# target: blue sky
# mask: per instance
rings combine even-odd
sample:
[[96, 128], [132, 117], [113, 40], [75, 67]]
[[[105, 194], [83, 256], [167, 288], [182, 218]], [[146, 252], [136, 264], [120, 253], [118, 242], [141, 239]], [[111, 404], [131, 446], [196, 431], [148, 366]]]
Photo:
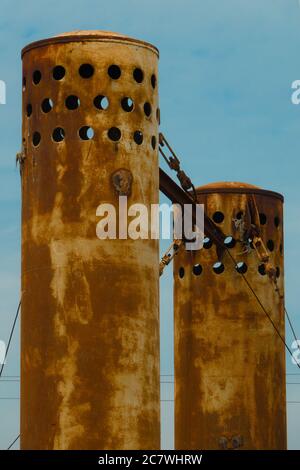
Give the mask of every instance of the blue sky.
[[[162, 129], [181, 157], [184, 167], [198, 185], [214, 181], [244, 181], [281, 192], [285, 195], [285, 228], [286, 304], [297, 331], [300, 331], [298, 292], [300, 253], [300, 187], [299, 183], [300, 107], [291, 104], [291, 83], [300, 77], [300, 8], [298, 0], [151, 0], [84, 0], [47, 1], [39, 0], [1, 0], [0, 29], [0, 79], [7, 83], [7, 105], [0, 105], [0, 260], [0, 339], [7, 339], [19, 298], [20, 256], [20, 202], [19, 175], [15, 165], [15, 154], [20, 149], [21, 133], [21, 68], [20, 51], [23, 46], [32, 41], [74, 29], [99, 29], [116, 31], [153, 42], [160, 50], [160, 102], [162, 118]], [[161, 335], [164, 343], [161, 353], [161, 374], [173, 374], [172, 339], [172, 277], [170, 268], [161, 283], [162, 311]], [[0, 400], [0, 448], [6, 448], [18, 433], [18, 400]], [[300, 404], [289, 404], [288, 412], [289, 447], [300, 449]], [[162, 408], [164, 447], [172, 447], [172, 402], [166, 402]], [[4, 375], [19, 376], [19, 332], [17, 329]], [[19, 397], [18, 382], [9, 383], [0, 381], [0, 397]], [[287, 385], [288, 400], [300, 402], [300, 385]], [[162, 399], [172, 399], [172, 384], [162, 384]], [[288, 373], [298, 373], [288, 359]], [[289, 376], [288, 382], [300, 382], [300, 376]], [[287, 338], [290, 345], [291, 337], [288, 332]]]

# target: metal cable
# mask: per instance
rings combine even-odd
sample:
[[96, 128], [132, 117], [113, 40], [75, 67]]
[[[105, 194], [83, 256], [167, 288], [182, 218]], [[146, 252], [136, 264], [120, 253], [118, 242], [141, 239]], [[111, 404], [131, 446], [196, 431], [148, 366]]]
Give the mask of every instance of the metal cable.
[[[284, 338], [277, 327], [258, 296], [252, 287], [248, 280], [244, 274], [245, 273], [239, 273], [241, 274], [243, 279], [253, 294], [260, 306], [276, 332], [292, 358], [294, 358], [293, 354], [291, 350], [287, 344]], [[227, 252], [232, 260], [236, 268], [237, 264], [237, 263], [233, 256], [227, 247], [225, 247]], [[297, 361], [296, 364], [297, 366], [300, 370], [300, 365]]]
[[1, 378], [0, 383], [6, 382], [7, 383], [14, 382], [12, 383], [17, 382], [17, 383], [21, 381], [18, 379], [8, 379], [8, 380]]
[[0, 397], [0, 400], [20, 400], [20, 397]]
[[17, 441], [20, 437], [20, 433], [9, 446], [7, 449], [8, 450], [12, 449], [11, 448]]
[[18, 306], [15, 316], [13, 324], [11, 330], [6, 350], [5, 355], [0, 371], [0, 378], [1, 378], [6, 361], [12, 339], [15, 328], [19, 313], [21, 305], [21, 301], [20, 299]]
[[299, 341], [299, 339], [298, 339], [293, 326], [289, 315], [286, 308], [284, 308], [285, 312], [287, 318], [292, 332], [298, 348], [300, 351], [300, 347], [298, 343]]
[[[295, 382], [297, 383], [293, 382], [292, 383], [290, 382], [286, 382], [286, 385], [300, 385], [300, 382]], [[171, 382], [159, 382], [162, 384], [172, 384], [176, 383], [173, 381], [169, 381]]]
[[[159, 401], [163, 402], [175, 402], [175, 400], [173, 399], [163, 399]], [[287, 404], [291, 404], [289, 403], [296, 404], [300, 404], [300, 401], [286, 401]]]

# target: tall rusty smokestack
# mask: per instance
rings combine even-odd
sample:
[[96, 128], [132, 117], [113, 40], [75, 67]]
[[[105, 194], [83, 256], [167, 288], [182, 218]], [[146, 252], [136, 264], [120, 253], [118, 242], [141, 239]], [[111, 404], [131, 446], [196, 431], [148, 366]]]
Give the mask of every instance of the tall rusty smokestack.
[[[280, 194], [239, 183], [217, 183], [197, 189], [198, 202], [205, 204], [205, 211], [228, 237], [227, 244], [234, 262], [226, 250], [220, 260], [215, 244], [205, 238], [204, 248], [198, 251], [181, 251], [175, 258], [174, 268], [175, 342], [175, 449], [286, 449], [285, 347], [274, 327], [268, 319], [242, 277], [244, 274], [284, 339], [283, 216], [283, 198]], [[251, 243], [244, 243], [249, 224], [249, 199], [254, 197], [260, 221], [261, 237], [270, 254], [270, 261], [276, 269], [278, 293], [274, 288]]]
[[112, 204], [118, 209], [118, 195], [128, 195], [128, 204], [143, 203], [147, 206], [159, 200], [157, 139], [158, 135], [158, 50], [150, 44], [118, 34], [99, 31], [82, 31], [65, 34], [28, 45], [23, 51], [23, 150], [21, 161], [22, 183], [22, 251], [21, 400], [21, 449], [158, 449], [160, 445], [158, 252], [158, 240], [101, 240], [96, 237], [96, 208], [103, 202]]

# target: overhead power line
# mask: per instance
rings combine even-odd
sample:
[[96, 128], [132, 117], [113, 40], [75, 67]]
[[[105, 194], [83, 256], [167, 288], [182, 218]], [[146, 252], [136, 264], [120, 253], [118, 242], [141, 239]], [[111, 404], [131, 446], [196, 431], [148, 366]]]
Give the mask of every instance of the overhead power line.
[[[241, 272], [240, 274], [250, 290], [256, 299], [258, 303], [268, 319], [280, 339], [291, 356], [293, 358], [294, 358], [293, 354], [291, 350], [287, 344], [284, 338], [275, 324], [270, 315], [264, 306], [262, 302], [254, 290], [244, 273]], [[226, 250], [233, 262], [235, 266], [237, 266], [237, 262], [233, 256], [230, 252], [229, 248], [226, 247]], [[300, 365], [297, 361], [296, 364], [297, 366], [300, 370]]]
[[7, 449], [8, 450], [12, 449], [11, 448], [17, 441], [20, 437], [20, 433], [9, 446]]
[[0, 400], [20, 400], [20, 397], [0, 397]]
[[0, 378], [1, 378], [4, 368], [9, 350], [14, 332], [16, 324], [21, 306], [21, 300], [20, 300], [14, 319], [12, 327], [10, 333], [9, 338], [6, 349], [5, 355], [0, 371]]

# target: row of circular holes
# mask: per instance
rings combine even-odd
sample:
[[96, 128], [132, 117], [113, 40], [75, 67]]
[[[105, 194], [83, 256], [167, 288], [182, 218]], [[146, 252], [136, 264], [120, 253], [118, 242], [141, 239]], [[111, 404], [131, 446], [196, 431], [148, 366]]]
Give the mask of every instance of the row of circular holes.
[[[109, 106], [109, 101], [107, 97], [103, 95], [99, 95], [94, 98], [93, 103], [96, 108], [100, 110], [106, 110]], [[67, 109], [72, 110], [76, 110], [80, 105], [80, 99], [75, 95], [69, 95], [65, 101], [65, 105]], [[121, 101], [121, 105], [124, 111], [129, 112], [133, 111], [134, 107], [134, 101], [129, 97], [124, 97]], [[41, 104], [41, 108], [44, 113], [48, 113], [54, 108], [54, 104], [51, 98], [45, 98]], [[143, 108], [144, 108], [144, 112], [147, 117], [151, 117], [152, 109], [150, 102], [145, 102]], [[26, 111], [27, 117], [31, 117], [33, 109], [30, 103], [26, 107]], [[159, 111], [157, 108], [157, 119], [159, 119]]]
[[[236, 244], [236, 240], [231, 236], [229, 236], [225, 238], [224, 243], [225, 247], [228, 248], [233, 248]], [[203, 243], [203, 248], [207, 249], [211, 248], [211, 247], [213, 244], [212, 240], [208, 237], [205, 237]], [[274, 241], [270, 239], [270, 240], [267, 241], [266, 245], [268, 249], [270, 252], [274, 251], [275, 246]], [[280, 245], [280, 251], [282, 251], [282, 247]]]
[[[224, 264], [221, 262], [216, 262], [212, 267], [213, 271], [217, 274], [221, 274], [224, 272], [225, 268]], [[239, 262], [236, 266], [236, 271], [241, 274], [245, 274], [247, 272], [248, 268], [247, 264], [244, 262]], [[193, 274], [197, 276], [201, 274], [203, 270], [202, 266], [199, 264], [197, 264], [193, 266]], [[265, 267], [264, 264], [262, 264], [258, 266], [258, 270], [259, 274], [264, 275], [266, 275]], [[179, 278], [183, 279], [185, 272], [184, 267], [180, 267], [179, 270]], [[276, 269], [276, 273], [277, 279], [280, 275], [280, 269], [278, 266]]]
[[[88, 79], [92, 77], [94, 73], [94, 68], [91, 64], [85, 63], [80, 66], [78, 70], [79, 75], [84, 79]], [[122, 73], [121, 69], [118, 65], [113, 64], [108, 67], [107, 72], [111, 79], [116, 80], [120, 78]], [[61, 80], [65, 77], [66, 71], [64, 67], [60, 65], [56, 65], [52, 71], [52, 75], [55, 80]], [[135, 68], [132, 73], [134, 80], [138, 83], [142, 83], [144, 80], [144, 72], [139, 68]], [[32, 80], [33, 84], [38, 85], [42, 78], [42, 74], [39, 70], [35, 70], [32, 76]], [[157, 80], [155, 74], [151, 74], [150, 81], [153, 89], [155, 89]], [[26, 87], [26, 77], [23, 77], [23, 91]]]
[[[81, 140], [91, 140], [94, 136], [94, 129], [88, 126], [84, 126], [79, 129], [78, 133]], [[120, 129], [116, 127], [113, 127], [108, 130], [107, 134], [110, 140], [115, 142], [119, 141], [121, 137], [121, 133]], [[59, 127], [54, 129], [52, 135], [52, 139], [56, 142], [62, 142], [65, 138], [65, 132], [63, 128]], [[137, 145], [142, 145], [144, 138], [143, 133], [138, 130], [133, 133], [133, 139]], [[41, 140], [41, 134], [37, 131], [33, 133], [32, 139], [32, 143], [35, 148], [40, 144]], [[152, 135], [151, 140], [151, 145], [154, 151], [156, 147], [156, 137]]]
[[[223, 222], [225, 218], [225, 217], [222, 211], [217, 211], [213, 214], [213, 218], [212, 216], [214, 222], [219, 224]], [[264, 213], [260, 213], [259, 216], [261, 225], [265, 225], [267, 222], [267, 217]], [[277, 227], [279, 227], [280, 223], [280, 218], [277, 216], [275, 216], [274, 219], [274, 225]], [[243, 216], [243, 212], [241, 211], [237, 213], [236, 218], [236, 219], [240, 220]]]

